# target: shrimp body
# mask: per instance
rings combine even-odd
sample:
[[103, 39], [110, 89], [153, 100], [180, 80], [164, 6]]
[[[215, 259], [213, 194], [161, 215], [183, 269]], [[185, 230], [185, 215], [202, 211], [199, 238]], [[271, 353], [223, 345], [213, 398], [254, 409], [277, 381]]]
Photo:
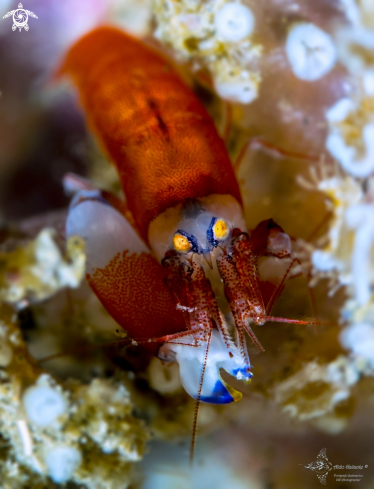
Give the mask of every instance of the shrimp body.
[[144, 241], [148, 241], [149, 223], [166, 210], [186, 201], [215, 194], [231, 195], [241, 204], [240, 191], [223, 141], [218, 135], [211, 118], [192, 91], [184, 84], [171, 65], [156, 52], [121, 31], [111, 28], [101, 28], [87, 35], [72, 48], [66, 59], [64, 70], [70, 73], [79, 89], [82, 103], [86, 111], [88, 122], [100, 141], [105, 151], [116, 165], [129, 209], [133, 215], [138, 230]]
[[[165, 360], [176, 360], [180, 363], [181, 381], [190, 395], [205, 402], [226, 403], [239, 399], [241, 395], [222, 381], [219, 370], [223, 368], [238, 379], [249, 381], [252, 376], [244, 335], [246, 331], [261, 349], [248, 323], [262, 324], [265, 312], [256, 265], [258, 257], [274, 244], [274, 236], [282, 242], [283, 230], [274, 226], [264, 226], [250, 238], [246, 233], [239, 187], [225, 147], [210, 117], [195, 95], [181, 80], [171, 65], [157, 52], [118, 30], [104, 27], [91, 32], [70, 49], [61, 72], [69, 74], [77, 86], [88, 123], [117, 169], [126, 198], [127, 209], [122, 201], [79, 180], [75, 182], [77, 193], [72, 202], [67, 224], [67, 235], [79, 234], [86, 240], [87, 280], [107, 310], [135, 340], [161, 344], [158, 355]], [[232, 341], [230, 329], [236, 332], [236, 342]], [[288, 241], [286, 251], [281, 247], [283, 255], [289, 257]], [[127, 220], [129, 210], [133, 220], [133, 226]]]

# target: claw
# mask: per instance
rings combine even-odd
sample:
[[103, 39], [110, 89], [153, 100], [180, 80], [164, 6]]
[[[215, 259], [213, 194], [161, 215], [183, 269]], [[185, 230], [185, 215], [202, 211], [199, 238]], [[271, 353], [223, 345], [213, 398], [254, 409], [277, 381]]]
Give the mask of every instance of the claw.
[[[249, 366], [245, 365], [241, 356], [238, 350], [235, 346], [231, 349], [232, 357], [229, 352], [218, 330], [213, 330], [204, 376], [200, 399], [203, 402], [214, 404], [226, 404], [241, 400], [242, 394], [224, 382], [220, 374], [220, 369], [222, 368], [231, 375], [240, 380], [250, 381], [252, 377]], [[198, 395], [206, 349], [206, 342], [201, 340], [201, 345], [195, 347], [190, 345], [195, 341], [192, 335], [177, 341], [180, 344], [166, 343], [161, 347], [160, 352], [164, 355], [170, 356], [170, 351], [172, 351], [180, 367], [180, 374], [182, 385], [190, 396], [196, 399]], [[180, 343], [188, 343], [185, 345]]]

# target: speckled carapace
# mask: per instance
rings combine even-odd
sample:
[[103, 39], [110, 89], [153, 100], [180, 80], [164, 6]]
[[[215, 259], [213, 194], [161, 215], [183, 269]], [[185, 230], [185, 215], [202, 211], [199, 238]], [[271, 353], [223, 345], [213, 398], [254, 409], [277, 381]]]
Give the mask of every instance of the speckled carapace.
[[[246, 231], [239, 186], [225, 146], [211, 118], [194, 93], [181, 79], [171, 64], [158, 52], [115, 28], [102, 27], [86, 35], [69, 51], [61, 71], [71, 76], [77, 87], [89, 125], [118, 171], [127, 205], [107, 193], [83, 184], [72, 203], [67, 223], [67, 235], [81, 235], [86, 241], [87, 275], [89, 283], [107, 310], [135, 340], [162, 344], [157, 353], [162, 359], [179, 361], [182, 384], [192, 397], [210, 403], [230, 403], [242, 396], [222, 380], [219, 372], [222, 368], [238, 379], [250, 381], [252, 375], [245, 337], [246, 332], [259, 349], [264, 350], [249, 325], [263, 324], [269, 319], [285, 322], [289, 320], [269, 317], [270, 310], [294, 262], [290, 239], [273, 220], [263, 221], [249, 236]], [[262, 279], [258, 272], [259, 258], [269, 259], [272, 272]], [[233, 342], [230, 329], [236, 334]]]
[[194, 199], [215, 194], [231, 194], [241, 203], [240, 191], [225, 147], [215, 128], [213, 121], [196, 96], [179, 77], [172, 65], [157, 52], [115, 28], [104, 27], [91, 32], [79, 41], [70, 51], [66, 59], [63, 70], [71, 75], [79, 89], [81, 101], [85, 109], [89, 124], [118, 170], [129, 208], [133, 215], [139, 232], [144, 240], [148, 242], [148, 229], [150, 222], [163, 212], [188, 199]]

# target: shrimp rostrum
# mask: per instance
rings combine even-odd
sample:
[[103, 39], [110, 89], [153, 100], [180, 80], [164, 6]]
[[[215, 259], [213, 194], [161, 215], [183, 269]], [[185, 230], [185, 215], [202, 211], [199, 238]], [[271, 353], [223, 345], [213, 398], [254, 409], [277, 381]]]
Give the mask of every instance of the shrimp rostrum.
[[[221, 367], [236, 378], [249, 382], [252, 376], [246, 341], [247, 333], [259, 350], [263, 349], [250, 326], [263, 323], [272, 318], [268, 315], [283, 283], [279, 278], [286, 276], [293, 264], [290, 239], [273, 220], [263, 221], [250, 235], [246, 232], [240, 191], [227, 151], [210, 117], [193, 92], [184, 84], [168, 61], [153, 49], [114, 28], [102, 27], [88, 34], [70, 49], [62, 69], [75, 83], [90, 127], [107, 155], [117, 168], [126, 202], [75, 177], [67, 177], [66, 183], [77, 192], [72, 201], [66, 226], [67, 236], [80, 235], [86, 241], [87, 277], [90, 285], [109, 313], [137, 343], [146, 343], [162, 360], [179, 362], [182, 385], [192, 397], [205, 402], [221, 404], [238, 400], [242, 395], [225, 383], [220, 376]], [[263, 277], [258, 272], [260, 260], [265, 263]]]

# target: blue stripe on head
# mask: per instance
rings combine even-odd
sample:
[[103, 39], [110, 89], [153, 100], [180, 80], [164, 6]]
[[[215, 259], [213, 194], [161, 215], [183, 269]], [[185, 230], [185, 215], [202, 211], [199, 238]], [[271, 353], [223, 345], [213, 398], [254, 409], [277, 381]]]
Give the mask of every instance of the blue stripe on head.
[[213, 227], [218, 218], [214, 217], [213, 217], [207, 230], [206, 234], [208, 243], [211, 248], [217, 247], [218, 243], [214, 238]]
[[189, 242], [191, 245], [191, 251], [198, 254], [202, 251], [200, 246], [199, 245], [198, 241], [195, 236], [182, 230], [180, 230], [178, 229], [176, 233], [177, 233], [187, 238]]

